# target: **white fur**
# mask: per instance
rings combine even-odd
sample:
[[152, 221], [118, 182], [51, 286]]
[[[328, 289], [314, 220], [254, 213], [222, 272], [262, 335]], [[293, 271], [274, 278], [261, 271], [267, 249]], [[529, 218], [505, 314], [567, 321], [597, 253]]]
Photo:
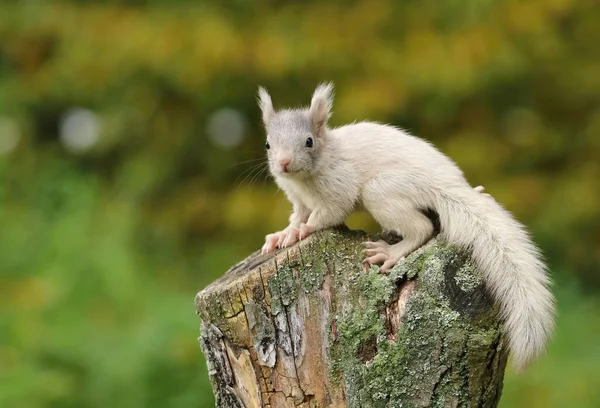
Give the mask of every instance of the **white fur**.
[[[439, 213], [442, 238], [448, 242], [469, 250], [483, 275], [488, 289], [500, 307], [515, 369], [521, 370], [543, 351], [553, 330], [555, 309], [553, 296], [549, 290], [550, 281], [540, 254], [522, 225], [479, 187], [474, 190], [466, 181], [460, 169], [447, 157], [427, 142], [391, 126], [365, 122], [329, 129], [324, 121], [322, 126], [310, 126], [330, 116], [333, 89], [330, 84], [317, 87], [309, 110], [288, 110], [272, 114], [271, 98], [261, 90], [261, 104], [270, 144], [269, 159], [271, 172], [294, 206], [289, 228], [268, 236], [263, 251], [270, 252], [277, 246], [287, 246], [313, 231], [341, 224], [358, 202], [362, 203], [384, 229], [394, 231], [404, 237], [396, 246], [383, 243], [367, 243], [368, 261], [381, 264], [387, 269], [429, 240], [433, 232], [432, 224], [420, 210], [431, 208]], [[291, 172], [283, 172], [274, 159], [281, 151], [292, 156]], [[311, 132], [317, 143], [311, 148], [306, 147], [305, 141]]]

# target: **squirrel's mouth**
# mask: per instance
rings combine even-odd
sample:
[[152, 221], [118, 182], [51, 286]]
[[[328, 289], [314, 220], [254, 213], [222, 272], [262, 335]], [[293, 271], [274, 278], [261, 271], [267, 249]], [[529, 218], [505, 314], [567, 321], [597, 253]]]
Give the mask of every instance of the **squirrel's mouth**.
[[278, 172], [285, 175], [286, 174], [294, 174], [298, 172], [300, 170], [294, 167], [290, 167], [290, 166], [286, 164], [287, 165], [281, 165], [277, 167]]
[[306, 171], [302, 169], [289, 169], [291, 168], [284, 169], [280, 168], [278, 172], [280, 176], [287, 177], [294, 177], [306, 173]]

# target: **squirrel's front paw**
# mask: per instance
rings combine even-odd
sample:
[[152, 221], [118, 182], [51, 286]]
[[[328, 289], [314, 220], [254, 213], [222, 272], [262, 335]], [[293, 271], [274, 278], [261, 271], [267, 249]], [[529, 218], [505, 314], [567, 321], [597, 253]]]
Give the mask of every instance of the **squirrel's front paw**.
[[290, 226], [288, 226], [283, 232], [284, 234], [280, 241], [277, 245], [281, 248], [285, 248], [290, 246], [296, 243], [299, 239], [300, 234], [300, 230], [297, 228]]
[[271, 253], [275, 251], [279, 245], [279, 243], [282, 239], [282, 237], [285, 238], [285, 231], [276, 232], [271, 234], [266, 235], [265, 239], [265, 243], [261, 250], [261, 254]]
[[282, 231], [277, 232], [269, 234], [265, 237], [265, 243], [261, 249], [261, 253], [264, 254], [274, 252], [278, 248], [285, 248], [291, 246], [299, 240], [301, 231], [299, 229], [291, 226], [289, 226]]

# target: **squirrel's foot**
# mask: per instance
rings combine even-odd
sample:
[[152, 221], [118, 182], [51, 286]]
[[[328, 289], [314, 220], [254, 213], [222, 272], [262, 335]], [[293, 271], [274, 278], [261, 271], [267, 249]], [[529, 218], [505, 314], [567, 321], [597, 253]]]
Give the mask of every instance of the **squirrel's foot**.
[[401, 245], [402, 241], [400, 243], [393, 245], [389, 244], [381, 240], [376, 242], [365, 242], [366, 249], [364, 251], [368, 257], [362, 261], [371, 265], [378, 264], [382, 264], [380, 268], [380, 273], [385, 273], [406, 256], [409, 252]]
[[270, 253], [275, 251], [279, 245], [280, 241], [285, 238], [285, 231], [276, 232], [271, 234], [266, 235], [265, 239], [265, 243], [261, 250], [261, 254], [265, 254]]
[[282, 232], [284, 234], [280, 238], [278, 245], [279, 248], [285, 248], [290, 246], [294, 244], [299, 240], [300, 230], [297, 228], [289, 226]]
[[299, 239], [301, 233], [299, 229], [291, 226], [289, 226], [282, 231], [277, 232], [269, 234], [265, 237], [265, 243], [261, 250], [261, 254], [264, 254], [273, 252], [279, 248], [285, 248], [290, 246], [296, 243]]

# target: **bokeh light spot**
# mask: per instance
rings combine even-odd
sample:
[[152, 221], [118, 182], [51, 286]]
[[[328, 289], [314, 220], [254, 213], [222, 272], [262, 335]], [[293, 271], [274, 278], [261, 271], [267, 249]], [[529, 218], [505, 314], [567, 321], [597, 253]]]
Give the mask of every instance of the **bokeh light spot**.
[[60, 140], [66, 149], [73, 153], [82, 153], [91, 149], [99, 140], [100, 122], [96, 114], [88, 109], [81, 108], [77, 108], [67, 111], [63, 116], [60, 123], [59, 134]]
[[0, 155], [5, 155], [9, 153], [15, 149], [18, 144], [20, 140], [20, 130], [18, 125], [16, 121], [8, 117], [0, 117]]
[[215, 112], [208, 120], [206, 131], [211, 142], [218, 147], [229, 150], [239, 145], [243, 140], [246, 128], [246, 119], [239, 111], [229, 108], [225, 108]]

